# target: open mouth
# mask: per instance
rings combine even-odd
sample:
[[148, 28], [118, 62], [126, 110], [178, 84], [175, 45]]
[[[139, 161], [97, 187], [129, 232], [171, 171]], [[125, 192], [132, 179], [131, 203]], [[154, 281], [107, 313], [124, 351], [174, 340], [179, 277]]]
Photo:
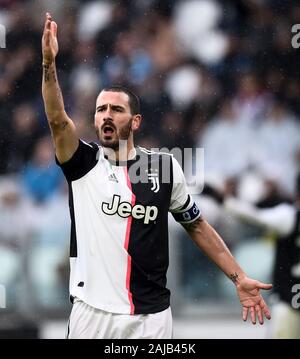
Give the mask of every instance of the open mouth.
[[102, 129], [102, 130], [105, 135], [112, 135], [115, 131], [114, 127], [113, 127], [109, 125], [105, 125]]

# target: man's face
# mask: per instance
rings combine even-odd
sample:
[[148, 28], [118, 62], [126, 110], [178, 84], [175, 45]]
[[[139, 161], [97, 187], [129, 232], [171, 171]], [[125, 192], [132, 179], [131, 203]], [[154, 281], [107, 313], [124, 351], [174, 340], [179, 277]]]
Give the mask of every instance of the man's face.
[[111, 148], [115, 150], [119, 150], [119, 140], [128, 140], [131, 133], [134, 128], [133, 122], [136, 116], [132, 116], [129, 104], [129, 98], [126, 93], [120, 92], [102, 91], [99, 95], [96, 102], [95, 127], [97, 135], [102, 146]]

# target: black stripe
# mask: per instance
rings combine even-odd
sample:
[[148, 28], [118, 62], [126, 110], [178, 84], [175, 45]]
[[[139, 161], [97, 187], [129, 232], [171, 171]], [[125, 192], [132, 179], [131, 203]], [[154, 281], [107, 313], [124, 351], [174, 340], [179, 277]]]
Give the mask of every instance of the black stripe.
[[99, 148], [93, 143], [89, 145], [80, 140], [79, 145], [77, 149], [71, 158], [66, 162], [60, 164], [56, 156], [55, 158], [56, 162], [61, 168], [68, 182], [74, 181], [79, 179], [86, 175], [90, 170], [96, 166], [97, 162], [97, 155]]
[[69, 339], [70, 329], [70, 320], [69, 318], [67, 329], [67, 335], [66, 339]]
[[191, 198], [189, 194], [188, 197], [186, 201], [183, 206], [179, 208], [180, 211], [184, 211], [189, 205], [191, 200]]
[[77, 257], [77, 241], [76, 230], [75, 217], [74, 210], [73, 195], [72, 186], [70, 182], [69, 184], [69, 206], [71, 222], [71, 226], [70, 243], [70, 257]]
[[[173, 161], [171, 156], [170, 158], [170, 175], [171, 173], [170, 179], [170, 183], [173, 185], [171, 186], [173, 190], [174, 173], [173, 175]], [[171, 196], [170, 194], [170, 198], [171, 200]]]
[[[168, 255], [168, 211], [170, 200], [172, 187], [172, 183], [162, 183], [161, 172], [159, 177], [160, 187], [158, 193], [151, 192], [152, 183], [135, 183], [131, 182], [132, 190], [136, 197], [136, 204], [153, 205], [159, 208], [158, 216], [155, 221], [145, 224], [142, 219], [132, 219], [128, 251], [131, 256], [132, 260], [130, 283], [130, 290], [132, 294], [132, 298], [135, 309], [134, 314], [141, 314], [156, 313], [164, 310], [168, 308], [170, 304], [170, 292], [166, 287], [166, 274], [169, 262]], [[171, 158], [170, 156], [163, 158], [159, 154], [147, 155], [142, 165], [141, 171], [145, 171], [150, 163], [152, 169], [161, 169], [165, 162]]]

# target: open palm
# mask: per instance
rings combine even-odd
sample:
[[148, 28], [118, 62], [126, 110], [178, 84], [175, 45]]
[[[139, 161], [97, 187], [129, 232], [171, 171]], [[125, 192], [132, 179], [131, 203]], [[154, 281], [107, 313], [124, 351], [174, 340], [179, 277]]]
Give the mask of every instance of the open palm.
[[268, 290], [272, 288], [272, 284], [266, 284], [250, 278], [244, 277], [236, 287], [239, 298], [243, 308], [243, 320], [246, 321], [247, 319], [249, 310], [250, 310], [251, 320], [253, 324], [256, 324], [256, 317], [258, 317], [259, 323], [262, 324], [264, 323], [264, 315], [267, 319], [271, 319], [270, 311], [264, 300], [261, 295], [259, 290], [264, 289]]
[[57, 30], [57, 25], [52, 19], [51, 15], [47, 12], [44, 30], [42, 40], [43, 63], [48, 65], [52, 63], [54, 60], [58, 52]]

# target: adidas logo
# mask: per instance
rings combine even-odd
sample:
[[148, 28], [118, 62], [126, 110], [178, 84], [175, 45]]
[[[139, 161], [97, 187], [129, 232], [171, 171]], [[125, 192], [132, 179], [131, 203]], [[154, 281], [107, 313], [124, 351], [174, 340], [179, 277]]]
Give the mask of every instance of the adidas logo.
[[109, 175], [108, 179], [109, 181], [113, 181], [117, 183], [118, 183], [118, 180], [115, 174], [113, 173]]

